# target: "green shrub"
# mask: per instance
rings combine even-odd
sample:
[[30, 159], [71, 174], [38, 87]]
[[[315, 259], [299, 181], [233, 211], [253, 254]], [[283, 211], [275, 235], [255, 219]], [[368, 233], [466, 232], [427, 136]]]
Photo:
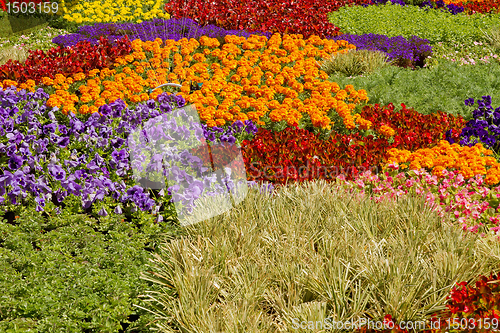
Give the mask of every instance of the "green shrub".
[[337, 73], [341, 73], [348, 76], [354, 76], [366, 73], [372, 73], [391, 64], [391, 62], [388, 62], [388, 57], [386, 53], [378, 51], [366, 50], [350, 50], [346, 53], [339, 53], [333, 56], [329, 59], [324, 60], [321, 66], [322, 70], [329, 74]]
[[473, 96], [478, 97], [491, 94], [493, 100], [500, 99], [500, 64], [496, 63], [474, 66], [461, 66], [448, 62], [441, 62], [434, 67], [415, 70], [407, 69], [391, 66], [382, 69], [370, 75], [351, 78], [340, 75], [330, 76], [330, 80], [336, 82], [341, 86], [352, 84], [355, 89], [365, 89], [368, 93], [369, 103], [385, 105], [392, 103], [398, 108], [402, 103], [424, 114], [429, 114], [440, 110], [455, 115], [461, 115], [467, 120], [471, 118], [470, 110], [464, 105], [464, 100]]
[[48, 22], [49, 26], [55, 29], [61, 29], [65, 30], [69, 33], [74, 33], [78, 32], [78, 29], [80, 25], [69, 21], [60, 16], [57, 16]]
[[407, 0], [403, 1], [408, 5], [419, 6], [426, 1], [424, 0]]
[[84, 215], [74, 215], [64, 212], [56, 216], [44, 216], [32, 208], [26, 208], [16, 220], [11, 213], [3, 214], [5, 219], [0, 222], [0, 288], [2, 292], [0, 304], [0, 332], [65, 332], [148, 332], [146, 326], [152, 318], [144, 311], [134, 306], [144, 304], [139, 298], [140, 294], [152, 287], [146, 282], [139, 279], [140, 272], [145, 269], [151, 252], [157, 247], [161, 233], [171, 232], [167, 228], [152, 224], [139, 226], [122, 222], [120, 216], [115, 214], [97, 220]]
[[386, 35], [390, 37], [401, 36], [408, 38], [415, 35], [421, 38], [428, 39], [431, 44], [456, 40], [460, 42], [465, 42], [473, 40], [486, 40], [480, 30], [500, 24], [500, 15], [496, 14], [483, 16], [479, 14], [468, 16], [462, 13], [456, 15], [436, 10], [428, 10], [415, 6], [402, 6], [389, 3], [384, 5], [342, 7], [337, 11], [328, 14], [330, 22], [341, 29], [342, 33], [358, 35], [372, 33]]

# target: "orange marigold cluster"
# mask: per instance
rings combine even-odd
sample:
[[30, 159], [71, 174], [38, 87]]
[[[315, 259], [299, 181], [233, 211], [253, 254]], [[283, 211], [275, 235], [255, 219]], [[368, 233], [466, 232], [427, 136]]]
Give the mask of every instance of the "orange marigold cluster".
[[390, 127], [386, 125], [381, 125], [379, 129], [379, 133], [386, 137], [391, 137], [395, 135], [396, 134], [395, 130]]
[[433, 171], [431, 172], [438, 176], [442, 176], [442, 170], [457, 170], [467, 179], [473, 178], [477, 175], [486, 175], [485, 182], [489, 185], [494, 185], [500, 183], [500, 165], [492, 155], [492, 151], [485, 148], [480, 142], [473, 147], [461, 146], [455, 143], [450, 145], [448, 141], [442, 140], [438, 145], [432, 148], [420, 149], [414, 152], [405, 150], [391, 149], [388, 153], [388, 164], [395, 163], [400, 164], [401, 169], [419, 170], [417, 169], [426, 168]]
[[[319, 69], [318, 60], [339, 52], [345, 52], [356, 47], [344, 41], [333, 41], [313, 36], [306, 40], [300, 35], [275, 34], [269, 40], [265, 37], [253, 35], [248, 38], [236, 36], [226, 36], [222, 47], [217, 39], [204, 36], [199, 39], [166, 40], [159, 40], [143, 42], [139, 40], [132, 41], [132, 54], [117, 59], [115, 65], [120, 66], [112, 70], [93, 71], [86, 82], [75, 82], [75, 89], [80, 90], [80, 98], [74, 94], [65, 101], [55, 96], [52, 103], [64, 105], [63, 113], [76, 107], [80, 113], [95, 112], [100, 105], [111, 102], [119, 98], [134, 103], [157, 97], [164, 90], [156, 89], [152, 93], [150, 89], [167, 82], [181, 84], [180, 93], [188, 103], [194, 103], [200, 114], [200, 119], [209, 126], [220, 126], [230, 122], [250, 119], [261, 125], [265, 124], [264, 120], [275, 122], [285, 121], [290, 125], [296, 125], [306, 115], [310, 118], [313, 126], [330, 129], [333, 123], [329, 114], [333, 111], [342, 117], [344, 125], [350, 129], [355, 128], [357, 122], [360, 126], [369, 127], [367, 123], [351, 114], [357, 104], [368, 101], [366, 90], [356, 90], [351, 84], [341, 89], [337, 83], [328, 81], [328, 75]], [[202, 83], [201, 89], [192, 91], [192, 84]], [[45, 80], [46, 85], [65, 84], [66, 80], [56, 83]]]

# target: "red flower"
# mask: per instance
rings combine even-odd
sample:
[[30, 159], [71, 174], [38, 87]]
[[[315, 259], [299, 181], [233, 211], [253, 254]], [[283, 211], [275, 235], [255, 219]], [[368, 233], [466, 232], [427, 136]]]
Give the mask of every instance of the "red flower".
[[370, 0], [337, 0], [331, 1], [309, 0], [252, 0], [248, 1], [230, 0], [213, 1], [195, 0], [171, 0], [165, 6], [165, 10], [174, 18], [189, 17], [201, 25], [214, 24], [227, 30], [238, 29], [253, 32], [259, 30], [264, 32], [296, 34], [302, 34], [305, 39], [314, 34], [320, 37], [335, 36], [340, 34], [339, 28], [328, 22], [327, 14], [347, 5], [370, 3]]
[[121, 56], [131, 53], [131, 43], [126, 37], [120, 41], [118, 41], [114, 47], [106, 38], [101, 37], [99, 44], [93, 47], [88, 41], [80, 42], [72, 47], [64, 47], [58, 46], [47, 51], [46, 53], [40, 50], [31, 51], [27, 59], [24, 64], [18, 61], [9, 60], [5, 65], [0, 66], [0, 81], [8, 79], [23, 83], [30, 79], [34, 80], [36, 84], [40, 83], [43, 77], [54, 78], [56, 74], [70, 75], [80, 72], [88, 73], [92, 69], [112, 68], [116, 59]]

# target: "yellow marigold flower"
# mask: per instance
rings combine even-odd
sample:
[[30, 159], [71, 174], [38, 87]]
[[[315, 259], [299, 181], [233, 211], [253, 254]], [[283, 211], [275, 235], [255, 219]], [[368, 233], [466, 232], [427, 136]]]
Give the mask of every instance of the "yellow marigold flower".
[[90, 70], [88, 75], [91, 77], [93, 77], [97, 75], [100, 71], [99, 69], [92, 69], [94, 70]]
[[51, 79], [47, 77], [43, 77], [41, 82], [43, 83], [41, 84], [48, 86], [52, 86], [54, 83], [55, 82]]
[[391, 137], [395, 135], [395, 131], [390, 127], [386, 125], [382, 125], [379, 129], [379, 132], [386, 137]]
[[73, 79], [76, 81], [80, 81], [84, 79], [85, 79], [85, 74], [80, 72], [78, 73], [77, 73], [73, 75]]
[[87, 105], [84, 105], [80, 106], [80, 107], [78, 111], [81, 114], [88, 114], [89, 112], [89, 106]]

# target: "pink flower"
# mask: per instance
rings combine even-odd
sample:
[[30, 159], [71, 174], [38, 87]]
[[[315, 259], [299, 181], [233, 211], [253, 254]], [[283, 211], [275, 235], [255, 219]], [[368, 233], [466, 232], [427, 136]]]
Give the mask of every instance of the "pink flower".
[[475, 226], [467, 228], [467, 230], [473, 233], [477, 233], [478, 229], [479, 229], [479, 225], [475, 225]]
[[407, 188], [411, 188], [415, 183], [416, 182], [412, 179], [408, 179], [405, 184], [405, 185]]
[[390, 168], [395, 170], [399, 168], [399, 164], [396, 162], [391, 162], [391, 163], [387, 165]]
[[500, 232], [500, 226], [498, 226], [490, 228], [490, 230], [497, 234]]

